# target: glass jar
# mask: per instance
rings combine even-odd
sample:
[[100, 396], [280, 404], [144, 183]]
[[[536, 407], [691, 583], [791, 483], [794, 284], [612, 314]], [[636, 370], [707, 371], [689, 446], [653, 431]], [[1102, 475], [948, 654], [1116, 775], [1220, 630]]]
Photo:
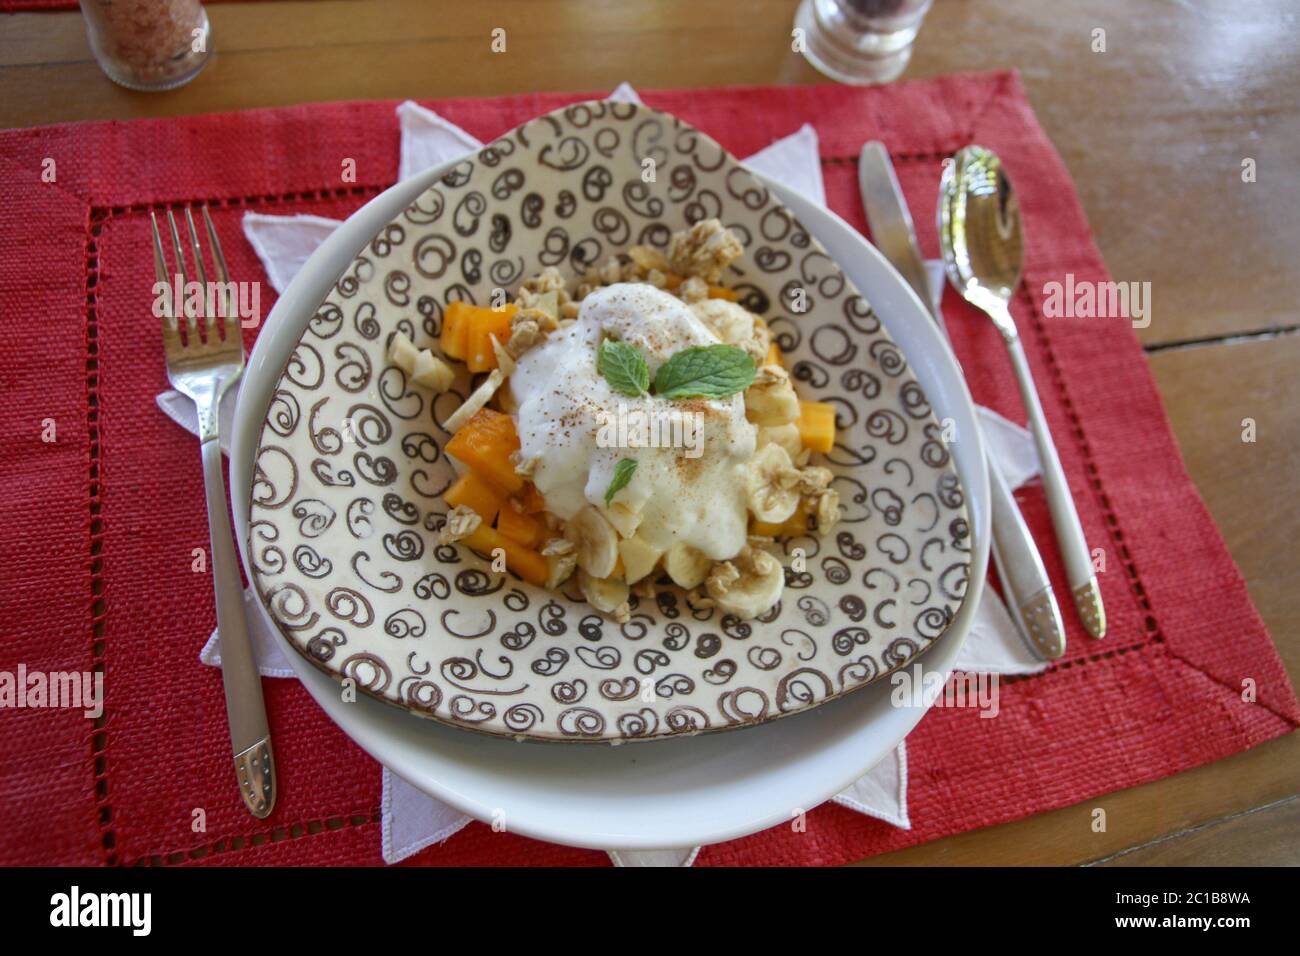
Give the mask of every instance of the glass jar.
[[796, 14], [795, 25], [802, 33], [804, 44], [802, 53], [824, 75], [843, 83], [860, 84], [891, 82], [902, 74], [911, 58], [914, 41], [933, 0], [803, 0]]
[[90, 46], [104, 72], [119, 85], [138, 90], [166, 90], [182, 85], [198, 74], [206, 64], [212, 50], [208, 17], [200, 0], [79, 0], [87, 25]]

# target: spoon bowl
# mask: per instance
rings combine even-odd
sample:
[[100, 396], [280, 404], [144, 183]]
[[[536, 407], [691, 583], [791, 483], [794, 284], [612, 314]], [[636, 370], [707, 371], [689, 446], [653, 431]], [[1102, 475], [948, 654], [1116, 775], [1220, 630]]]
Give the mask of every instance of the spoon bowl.
[[1018, 204], [1014, 190], [998, 156], [980, 145], [961, 149], [944, 168], [941, 180], [939, 212], [939, 234], [946, 271], [951, 282], [965, 298], [995, 296], [1005, 307], [1019, 284], [1023, 262], [1023, 235]]

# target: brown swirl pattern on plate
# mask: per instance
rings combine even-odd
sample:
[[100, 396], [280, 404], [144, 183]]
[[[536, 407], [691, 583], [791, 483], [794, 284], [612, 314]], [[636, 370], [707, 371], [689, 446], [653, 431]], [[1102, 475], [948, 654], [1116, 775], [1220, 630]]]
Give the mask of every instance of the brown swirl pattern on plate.
[[[971, 540], [964, 494], [927, 398], [868, 302], [789, 211], [714, 141], [672, 117], [632, 103], [587, 102], [533, 120], [457, 164], [381, 231], [353, 261], [316, 312], [281, 376], [260, 440], [251, 495], [249, 531], [255, 588], [291, 644], [317, 666], [379, 699], [456, 726], [520, 738], [574, 741], [639, 740], [750, 725], [807, 709], [879, 678], [926, 650], [947, 627], [966, 593]], [[664, 249], [673, 232], [709, 216], [719, 218], [745, 241], [746, 255], [725, 279], [747, 308], [766, 317], [802, 395], [835, 404], [839, 439], [827, 461], [846, 513], [831, 535], [785, 541], [786, 589], [781, 604], [751, 623], [688, 607], [677, 588], [634, 604], [631, 620], [621, 626], [600, 617], [573, 592], [556, 595], [500, 573], [468, 550], [436, 543], [445, 510], [441, 496], [454, 478], [440, 425], [469, 392], [464, 371], [451, 392], [433, 398], [384, 361], [387, 341], [399, 329], [423, 347], [439, 335], [443, 309], [454, 300], [486, 304], [494, 288], [510, 289], [546, 265], [572, 275], [639, 242]], [[795, 548], [804, 549], [805, 567], [794, 571]], [[802, 292], [806, 312], [793, 311]]]

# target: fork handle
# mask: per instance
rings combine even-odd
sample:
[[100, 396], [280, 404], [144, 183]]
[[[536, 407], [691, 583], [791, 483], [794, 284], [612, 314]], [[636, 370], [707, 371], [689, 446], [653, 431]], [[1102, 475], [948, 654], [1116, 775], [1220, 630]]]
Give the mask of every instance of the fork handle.
[[224, 691], [236, 772], [242, 798], [249, 811], [257, 818], [266, 818], [273, 809], [276, 796], [274, 761], [260, 678], [248, 633], [240, 571], [236, 560], [225, 492], [222, 451], [215, 434], [202, 442], [201, 447], [212, 556], [212, 565]]

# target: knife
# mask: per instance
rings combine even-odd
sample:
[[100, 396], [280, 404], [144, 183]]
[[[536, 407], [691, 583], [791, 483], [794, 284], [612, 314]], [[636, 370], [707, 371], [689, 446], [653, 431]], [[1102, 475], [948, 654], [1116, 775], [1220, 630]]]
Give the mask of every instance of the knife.
[[[1044, 563], [1009, 487], [992, 461], [987, 463], [991, 496], [993, 556], [1011, 616], [1032, 648], [1046, 660], [1056, 660], [1064, 654], [1066, 641], [1062, 617]], [[864, 144], [859, 160], [859, 182], [864, 210], [875, 246], [896, 269], [921, 300], [947, 340], [948, 335], [938, 300], [931, 295], [927, 271], [916, 241], [914, 227], [887, 150], [881, 142], [872, 141]]]

